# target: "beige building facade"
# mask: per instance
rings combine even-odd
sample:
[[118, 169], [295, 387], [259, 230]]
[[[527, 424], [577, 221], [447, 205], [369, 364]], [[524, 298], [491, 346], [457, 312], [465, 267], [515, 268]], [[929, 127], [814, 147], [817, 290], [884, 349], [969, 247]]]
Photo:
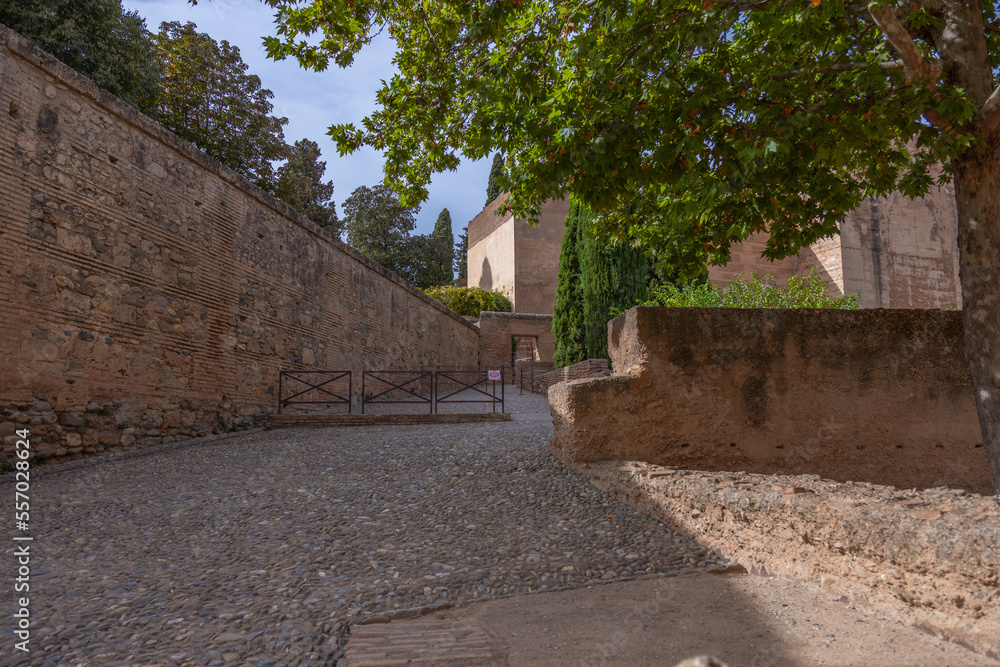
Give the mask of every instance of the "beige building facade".
[[533, 227], [528, 221], [514, 217], [512, 213], [497, 214], [508, 197], [504, 193], [484, 209], [468, 224], [468, 285], [503, 292], [512, 301], [514, 313], [552, 314], [554, 309], [560, 250], [569, 203], [565, 200], [550, 200], [544, 203], [541, 209], [538, 221]]

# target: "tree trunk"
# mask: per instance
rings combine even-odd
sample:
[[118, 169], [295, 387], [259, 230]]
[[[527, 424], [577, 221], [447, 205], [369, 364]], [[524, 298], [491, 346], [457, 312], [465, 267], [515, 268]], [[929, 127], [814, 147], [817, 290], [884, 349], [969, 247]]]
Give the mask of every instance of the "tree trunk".
[[960, 270], [964, 312], [964, 340], [983, 438], [995, 492], [1000, 496], [1000, 140], [994, 136], [986, 140], [986, 145], [973, 147], [952, 160], [957, 205]]

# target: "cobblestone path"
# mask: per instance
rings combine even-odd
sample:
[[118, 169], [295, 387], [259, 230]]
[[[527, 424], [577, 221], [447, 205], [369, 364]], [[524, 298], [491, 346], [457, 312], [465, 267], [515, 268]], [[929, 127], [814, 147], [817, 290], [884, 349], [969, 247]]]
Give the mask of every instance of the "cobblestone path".
[[[259, 665], [335, 664], [342, 653], [348, 624], [371, 614], [459, 600], [529, 592], [713, 565], [717, 557], [634, 511], [610, 500], [548, 455], [551, 424], [540, 420], [490, 424], [345, 428], [259, 432], [80, 467], [49, 471], [33, 479], [32, 650], [23, 665]], [[4, 587], [0, 597], [4, 609], [13, 608], [10, 587]], [[9, 647], [14, 641], [9, 629], [0, 629]], [[8, 548], [4, 568], [13, 568], [12, 550]], [[8, 474], [0, 483], [4, 489], [14, 483]]]

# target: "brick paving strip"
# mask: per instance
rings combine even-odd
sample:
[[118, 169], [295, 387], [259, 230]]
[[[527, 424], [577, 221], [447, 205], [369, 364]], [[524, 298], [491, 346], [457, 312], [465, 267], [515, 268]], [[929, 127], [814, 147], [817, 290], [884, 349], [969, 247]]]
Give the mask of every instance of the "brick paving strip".
[[[67, 666], [162, 665], [282, 667], [336, 664], [343, 656], [346, 640], [362, 619], [413, 609], [633, 578], [650, 574], [706, 570], [723, 562], [716, 555], [653, 520], [608, 497], [548, 454], [552, 427], [544, 397], [508, 395], [508, 411], [541, 420], [466, 424], [258, 430], [32, 470], [34, 528], [32, 588], [33, 651], [21, 664]], [[13, 608], [12, 586], [0, 588], [1, 608]], [[0, 492], [12, 497], [13, 475], [0, 477]], [[9, 628], [0, 627], [0, 637], [12, 640]]]
[[436, 667], [502, 667], [504, 663], [504, 652], [499, 641], [491, 637], [477, 623], [463, 619], [421, 619], [406, 623], [395, 623], [387, 625], [362, 625], [353, 629], [346, 653], [347, 667], [391, 667], [432, 665]]

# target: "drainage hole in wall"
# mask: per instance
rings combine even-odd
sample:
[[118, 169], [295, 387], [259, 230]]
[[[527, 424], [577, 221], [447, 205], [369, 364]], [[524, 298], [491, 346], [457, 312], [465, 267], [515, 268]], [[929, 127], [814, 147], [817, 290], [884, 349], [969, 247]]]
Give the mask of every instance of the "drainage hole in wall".
[[9, 115], [14, 118], [17, 118], [19, 115], [19, 105], [15, 102], [11, 101], [9, 107]]
[[690, 444], [688, 443], [683, 443], [681, 446], [681, 448], [686, 448], [690, 447]]
[[784, 449], [784, 445], [778, 445], [777, 444], [776, 449]]
[[732, 447], [736, 447], [736, 443], [730, 443], [729, 446]]
[[113, 164], [118, 162], [118, 157], [113, 155], [109, 155], [109, 161]]
[[903, 447], [903, 445], [896, 445], [896, 448], [902, 449]]

